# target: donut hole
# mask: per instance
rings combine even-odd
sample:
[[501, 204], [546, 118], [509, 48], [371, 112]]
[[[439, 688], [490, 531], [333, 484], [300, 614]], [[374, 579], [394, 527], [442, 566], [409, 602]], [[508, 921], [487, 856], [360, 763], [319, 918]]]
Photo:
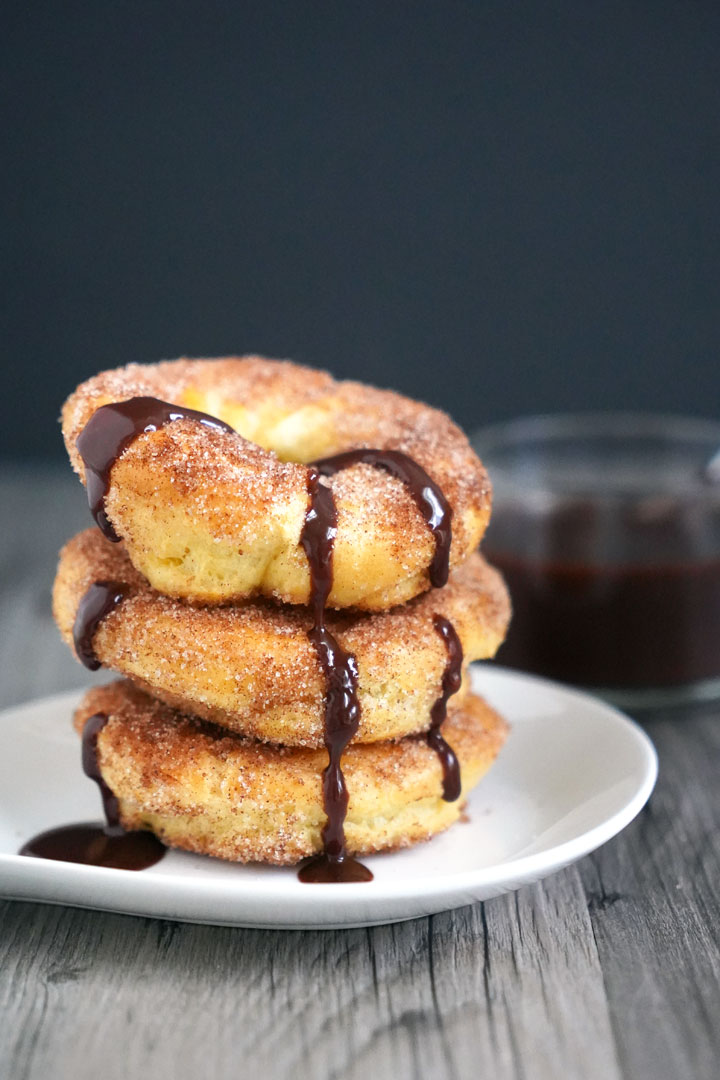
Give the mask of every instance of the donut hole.
[[304, 464], [334, 453], [339, 447], [333, 424], [333, 398], [289, 410], [273, 399], [253, 407], [229, 401], [217, 392], [205, 392], [187, 388], [181, 396], [181, 404], [216, 417], [229, 425], [244, 438], [274, 453], [282, 462]]

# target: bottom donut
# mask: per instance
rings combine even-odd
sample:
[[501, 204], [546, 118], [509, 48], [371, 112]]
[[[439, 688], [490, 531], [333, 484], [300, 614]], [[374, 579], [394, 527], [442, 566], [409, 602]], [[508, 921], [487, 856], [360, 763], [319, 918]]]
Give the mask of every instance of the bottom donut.
[[[287, 866], [322, 851], [321, 831], [325, 822], [320, 779], [328, 758], [325, 751], [272, 746], [231, 734], [206, 722], [180, 715], [124, 680], [88, 690], [74, 716], [75, 727], [80, 733], [91, 716], [101, 713], [109, 718], [97, 737], [97, 761], [103, 779], [118, 800], [120, 821], [127, 830], [152, 830], [166, 845], [239, 862], [262, 862]], [[345, 753], [342, 766], [350, 796], [345, 831], [348, 852], [358, 855], [406, 847], [434, 836], [459, 818], [466, 795], [493, 763], [508, 733], [505, 721], [479, 697], [469, 694], [460, 705], [450, 709], [442, 731], [460, 761], [463, 794], [453, 803], [442, 799], [442, 766], [423, 736], [411, 736], [399, 741], [351, 746]]]

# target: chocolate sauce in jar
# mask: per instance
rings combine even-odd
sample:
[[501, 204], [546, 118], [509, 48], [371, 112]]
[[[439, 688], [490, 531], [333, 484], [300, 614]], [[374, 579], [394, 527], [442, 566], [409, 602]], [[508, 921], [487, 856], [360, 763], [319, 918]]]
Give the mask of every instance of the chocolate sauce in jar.
[[95, 633], [101, 621], [125, 598], [127, 590], [123, 584], [111, 582], [98, 582], [92, 584], [82, 598], [78, 607], [73, 628], [73, 639], [76, 656], [90, 670], [98, 670], [102, 665], [94, 650], [93, 641]]
[[230, 426], [206, 413], [168, 403], [150, 396], [144, 396], [104, 405], [97, 409], [78, 436], [76, 446], [84, 464], [88, 501], [93, 518], [106, 537], [115, 543], [120, 540], [105, 512], [105, 499], [108, 492], [112, 467], [127, 447], [141, 434], [156, 431], [170, 422], [185, 419], [195, 420], [216, 431], [234, 432]]
[[108, 720], [107, 714], [99, 713], [87, 719], [82, 736], [82, 763], [85, 774], [97, 784], [102, 798], [106, 821], [105, 825], [86, 823], [69, 825], [46, 831], [29, 840], [20, 850], [19, 854], [45, 859], [127, 870], [142, 870], [157, 863], [165, 854], [166, 848], [152, 833], [140, 831], [126, 832], [119, 822], [118, 801], [102, 777], [97, 756], [97, 739]]
[[443, 769], [443, 798], [450, 802], [456, 801], [461, 793], [461, 775], [459, 762], [454, 752], [442, 735], [441, 728], [446, 718], [448, 699], [460, 689], [462, 678], [463, 651], [461, 642], [452, 624], [446, 617], [436, 614], [433, 620], [435, 630], [445, 642], [448, 654], [448, 658], [442, 680], [441, 693], [431, 709], [431, 725], [427, 734], [428, 745], [435, 751], [439, 758]]
[[[577, 502], [550, 510], [541, 521], [529, 519], [526, 512], [505, 508], [495, 513], [484, 548], [487, 559], [503, 573], [512, 599], [513, 617], [506, 641], [497, 653], [499, 663], [582, 686], [612, 690], [670, 689], [720, 677], [720, 526], [720, 514], [702, 513], [667, 501], [633, 507], [610, 525], [592, 502]], [[519, 538], [533, 536], [538, 554], [519, 551]], [[620, 520], [622, 541], [617, 541]]]
[[435, 552], [430, 568], [430, 579], [433, 587], [442, 587], [448, 582], [449, 562], [452, 537], [452, 509], [440, 488], [420, 465], [409, 456], [399, 451], [371, 449], [359, 449], [345, 452], [315, 462], [314, 466], [323, 476], [329, 476], [357, 464], [366, 464], [386, 470], [404, 483], [428, 525], [435, 541]]
[[311, 579], [311, 605], [314, 617], [314, 624], [308, 635], [316, 650], [324, 672], [327, 686], [324, 721], [324, 741], [329, 760], [323, 775], [323, 803], [327, 820], [322, 832], [323, 854], [309, 860], [299, 871], [298, 878], [305, 883], [347, 883], [373, 880], [371, 872], [346, 852], [344, 825], [348, 802], [348, 793], [341, 766], [342, 754], [359, 727], [360, 707], [357, 695], [357, 668], [354, 656], [345, 652], [325, 625], [325, 606], [332, 587], [332, 555], [337, 526], [337, 515], [332, 493], [329, 488], [322, 484], [319, 471], [311, 467], [308, 474], [308, 488], [310, 502], [301, 539], [309, 564]]

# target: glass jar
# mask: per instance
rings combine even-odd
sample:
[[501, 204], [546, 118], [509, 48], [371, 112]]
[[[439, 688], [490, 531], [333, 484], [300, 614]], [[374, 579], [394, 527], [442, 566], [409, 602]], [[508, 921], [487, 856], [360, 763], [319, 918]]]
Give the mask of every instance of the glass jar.
[[596, 691], [627, 708], [720, 697], [720, 422], [664, 416], [592, 413], [525, 418], [481, 429], [472, 440], [494, 484], [493, 517], [481, 550], [504, 574], [513, 601], [513, 616], [507, 640], [498, 654], [498, 662]]

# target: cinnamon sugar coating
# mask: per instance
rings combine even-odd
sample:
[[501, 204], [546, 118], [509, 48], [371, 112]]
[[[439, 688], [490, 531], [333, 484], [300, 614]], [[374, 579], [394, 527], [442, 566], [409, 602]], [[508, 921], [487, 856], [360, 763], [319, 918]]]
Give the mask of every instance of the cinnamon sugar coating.
[[[206, 722], [181, 716], [124, 681], [88, 690], [75, 715], [75, 727], [80, 733], [89, 716], [102, 711], [110, 718], [98, 737], [98, 759], [103, 778], [119, 800], [121, 821], [127, 829], [150, 829], [168, 845], [239, 862], [293, 863], [322, 849], [320, 832], [325, 820], [320, 778], [327, 759], [324, 751], [272, 747], [228, 733]], [[342, 762], [350, 796], [345, 828], [349, 852], [363, 854], [410, 846], [448, 827], [459, 817], [465, 796], [492, 764], [506, 736], [507, 724], [480, 698], [469, 694], [462, 706], [451, 710], [443, 730], [461, 762], [464, 796], [453, 804], [442, 800], [442, 771], [438, 758], [421, 737], [349, 748]]]
[[[53, 594], [53, 611], [64, 640], [72, 646], [72, 629], [80, 600], [95, 581], [111, 581], [126, 585], [126, 599], [100, 623], [93, 640], [95, 653], [104, 665], [132, 678], [154, 695], [186, 713], [197, 715], [241, 734], [288, 745], [323, 746], [325, 680], [316, 650], [306, 637], [312, 618], [306, 610], [259, 600], [212, 608], [195, 607], [159, 594], [134, 569], [121, 544], [112, 544], [95, 528], [74, 537], [62, 551]], [[446, 646], [432, 625], [435, 613], [450, 619], [460, 637], [466, 662], [491, 657], [503, 639], [509, 616], [509, 600], [501, 577], [474, 553], [441, 590], [431, 591], [387, 613], [330, 613], [327, 622], [343, 648], [357, 658], [362, 717], [355, 742], [370, 742], [399, 737], [427, 729], [447, 660]]]
[[[73, 466], [84, 480], [83, 465], [76, 448], [77, 437], [98, 406], [138, 396], [152, 396], [217, 416], [238, 432], [211, 431], [190, 420], [179, 420], [133, 441], [114, 465], [105, 509], [114, 528], [125, 541], [132, 562], [160, 593], [203, 603], [219, 603], [260, 594], [295, 605], [309, 602], [310, 576], [300, 537], [308, 505], [306, 461], [361, 447], [401, 451], [416, 460], [442, 489], [454, 512], [450, 566], [459, 566], [478, 545], [489, 518], [491, 493], [488, 477], [461, 430], [443, 413], [395, 393], [332, 378], [328, 374], [285, 361], [246, 357], [211, 360], [182, 360], [106, 371], [82, 384], [63, 406], [63, 432]], [[435, 542], [421, 514], [402, 482], [381, 469], [358, 464], [327, 479], [337, 504], [338, 522], [330, 607], [385, 610], [427, 590]]]

